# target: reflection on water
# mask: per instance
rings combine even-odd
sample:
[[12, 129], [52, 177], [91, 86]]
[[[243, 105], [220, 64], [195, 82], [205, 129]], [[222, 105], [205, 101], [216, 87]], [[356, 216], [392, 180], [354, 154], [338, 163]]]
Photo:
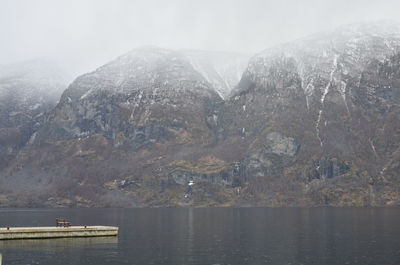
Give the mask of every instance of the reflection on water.
[[278, 209], [264, 208], [160, 208], [158, 209], [62, 209], [18, 211], [0, 209], [0, 226], [51, 225], [56, 217], [63, 216], [77, 225], [87, 224], [94, 225], [111, 225], [120, 227], [118, 237], [92, 238], [78, 238], [6, 241], [0, 242], [0, 251], [3, 255], [4, 264], [21, 264], [62, 265], [71, 264], [82, 265], [94, 264], [98, 265], [143, 264], [177, 265], [182, 264], [269, 264], [278, 265], [282, 264], [333, 265], [354, 264], [367, 265], [400, 265], [400, 208], [282, 208]]

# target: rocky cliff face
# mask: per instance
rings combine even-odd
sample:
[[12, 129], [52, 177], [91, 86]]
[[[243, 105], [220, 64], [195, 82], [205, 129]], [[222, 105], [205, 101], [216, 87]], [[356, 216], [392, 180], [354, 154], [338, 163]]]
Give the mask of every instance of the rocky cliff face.
[[37, 59], [35, 60], [0, 66], [0, 165], [0, 169], [6, 167], [16, 154], [29, 140], [40, 126], [41, 119], [46, 112], [54, 107], [59, 99], [60, 95], [67, 86], [67, 75], [57, 64], [50, 59]]
[[400, 29], [397, 24], [382, 22], [373, 24], [357, 24], [318, 34], [264, 51], [251, 59], [239, 82], [229, 97], [221, 98], [221, 88], [197, 62], [191, 54], [154, 48], [142, 48], [126, 54], [90, 73], [77, 78], [63, 94], [56, 108], [47, 115], [34, 140], [21, 151], [11, 165], [2, 171], [1, 188], [6, 197], [2, 199], [3, 205], [78, 206], [97, 206], [236, 205], [388, 205], [399, 204], [400, 141]]

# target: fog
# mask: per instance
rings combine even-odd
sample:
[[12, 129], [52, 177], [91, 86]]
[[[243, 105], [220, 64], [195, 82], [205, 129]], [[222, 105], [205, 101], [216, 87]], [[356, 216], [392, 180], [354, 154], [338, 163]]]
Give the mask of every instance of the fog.
[[339, 25], [362, 21], [386, 19], [397, 20], [400, 2], [384, 0], [375, 1], [361, 0], [311, 0], [307, 1], [273, 0], [211, 0], [194, 1], [187, 0], [133, 1], [105, 1], [95, 0], [91, 1], [75, 0], [60, 1], [48, 0], [0, 0], [0, 64], [8, 63], [40, 57], [53, 57], [67, 68], [71, 73], [76, 74], [92, 70], [119, 55], [139, 46], [152, 45], [175, 49], [190, 49], [240, 52], [253, 54], [271, 46], [324, 30], [333, 28]]

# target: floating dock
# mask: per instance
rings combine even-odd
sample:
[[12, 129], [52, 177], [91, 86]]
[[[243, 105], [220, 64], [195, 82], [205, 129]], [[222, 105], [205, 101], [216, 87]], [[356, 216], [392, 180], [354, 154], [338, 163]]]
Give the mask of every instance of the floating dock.
[[34, 239], [57, 238], [80, 237], [95, 237], [114, 236], [118, 236], [118, 227], [110, 226], [70, 226], [68, 227], [14, 227], [0, 228], [0, 240], [25, 239]]

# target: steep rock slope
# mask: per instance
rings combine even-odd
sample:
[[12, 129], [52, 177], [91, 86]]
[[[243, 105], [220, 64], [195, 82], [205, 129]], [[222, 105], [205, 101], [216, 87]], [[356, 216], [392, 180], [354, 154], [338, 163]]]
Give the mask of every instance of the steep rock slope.
[[67, 87], [68, 77], [65, 72], [54, 62], [50, 59], [36, 59], [34, 60], [5, 65], [0, 65], [0, 162], [0, 168], [7, 166], [18, 150], [26, 144], [35, 131], [40, 125], [40, 120], [44, 113], [54, 107], [64, 89]]

